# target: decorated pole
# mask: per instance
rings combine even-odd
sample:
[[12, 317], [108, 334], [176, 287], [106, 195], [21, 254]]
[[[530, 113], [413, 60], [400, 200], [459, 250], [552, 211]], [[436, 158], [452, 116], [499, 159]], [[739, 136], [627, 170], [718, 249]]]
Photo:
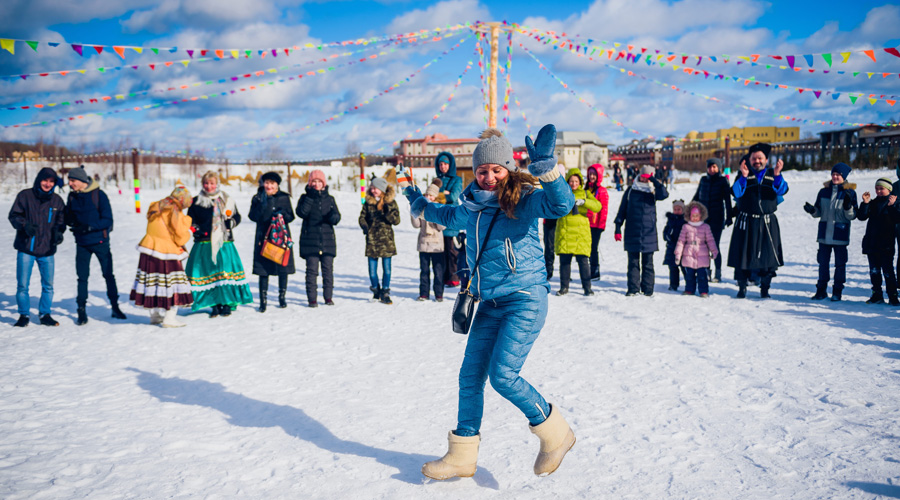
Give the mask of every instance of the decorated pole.
[[490, 67], [489, 80], [490, 89], [489, 100], [489, 119], [488, 126], [492, 128], [497, 127], [497, 73], [499, 45], [500, 23], [490, 23], [491, 33]]
[[133, 147], [132, 152], [133, 174], [134, 191], [135, 199], [135, 207], [136, 213], [141, 213], [140, 204], [140, 186], [139, 163], [139, 153], [137, 149]]
[[289, 196], [293, 196], [292, 192], [292, 188], [291, 167], [291, 163], [289, 160], [286, 164], [287, 168], [288, 191]]
[[367, 181], [365, 173], [365, 154], [360, 152], [359, 157], [360, 181], [361, 204], [365, 204], [366, 187]]

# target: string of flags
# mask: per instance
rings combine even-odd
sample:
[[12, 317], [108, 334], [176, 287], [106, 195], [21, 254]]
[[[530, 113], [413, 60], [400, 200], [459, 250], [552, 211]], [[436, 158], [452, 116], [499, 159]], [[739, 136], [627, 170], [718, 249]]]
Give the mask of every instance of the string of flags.
[[[391, 146], [395, 147], [400, 144], [403, 140], [411, 138], [415, 135], [418, 134], [440, 117], [449, 106], [453, 99], [458, 88], [462, 84], [462, 79], [473, 66], [473, 62], [470, 60], [463, 71], [458, 77], [455, 85], [446, 101], [434, 115], [420, 127], [414, 131], [407, 134], [404, 139], [394, 141]], [[376, 154], [388, 148], [384, 146], [375, 150]]]
[[[250, 72], [215, 80], [187, 83], [177, 83], [164, 89], [148, 90], [110, 96], [98, 96], [90, 98], [73, 99], [69, 101], [63, 101], [59, 103], [31, 104], [5, 108], [9, 110], [47, 109], [59, 106], [65, 106], [87, 104], [95, 104], [112, 100], [120, 101], [125, 99], [159, 93], [171, 92], [205, 85], [222, 84], [238, 81], [243, 78], [254, 78], [289, 70], [299, 67], [322, 62], [328, 62], [339, 57], [345, 57], [372, 50], [367, 47], [355, 51], [345, 52], [292, 65]], [[393, 53], [398, 49], [393, 47], [386, 51], [382, 50], [358, 61], [363, 62]], [[298, 78], [324, 73], [326, 69], [320, 69], [316, 71], [308, 71], [298, 76]], [[433, 42], [436, 40], [430, 39], [405, 46], [406, 47], [414, 47]], [[389, 43], [376, 48], [375, 50], [383, 49], [393, 44]]]
[[443, 27], [439, 27], [401, 34], [385, 35], [361, 39], [330, 42], [317, 44], [307, 43], [300, 45], [293, 44], [286, 47], [259, 49], [210, 48], [200, 48], [180, 49], [176, 47], [146, 47], [126, 45], [114, 45], [54, 42], [17, 39], [0, 37], [0, 48], [14, 55], [17, 42], [23, 44], [37, 53], [39, 45], [45, 45], [51, 48], [63, 46], [69, 46], [80, 56], [84, 56], [92, 50], [98, 55], [110, 50], [125, 60], [127, 51], [142, 54], [146, 51], [157, 55], [161, 52], [177, 53], [183, 50], [192, 59], [196, 53], [202, 57], [208, 54], [214, 54], [219, 58], [225, 58], [226, 54], [230, 54], [233, 58], [244, 57], [249, 57], [253, 54], [258, 54], [261, 58], [270, 53], [273, 57], [277, 57], [280, 52], [287, 56], [293, 52], [330, 47], [352, 45], [365, 45], [390, 40], [398, 40], [410, 42], [414, 42], [426, 37], [436, 36], [445, 31], [453, 31], [468, 27], [469, 23]]
[[[509, 101], [512, 87], [511, 86], [511, 81], [512, 51], [512, 31], [507, 32], [507, 59], [505, 67], [505, 75], [506, 73], [504, 98], [502, 110], [504, 113], [503, 121], [504, 125], [504, 131], [508, 136], [508, 127], [510, 120], [510, 110]], [[504, 71], [501, 66], [501, 71]]]
[[478, 54], [479, 59], [478, 64], [480, 71], [483, 118], [484, 123], [488, 124], [489, 106], [487, 96], [487, 82], [485, 74], [486, 72], [486, 64], [483, 47], [482, 48], [481, 43], [486, 37], [486, 33], [480, 31], [476, 36], [476, 51]]
[[369, 104], [375, 100], [408, 83], [414, 78], [429, 67], [440, 60], [445, 56], [449, 54], [466, 42], [471, 35], [464, 38], [437, 57], [431, 60], [406, 77], [373, 96], [326, 119], [300, 127], [278, 134], [257, 139], [250, 141], [245, 141], [221, 147], [215, 147], [208, 150], [214, 152], [226, 149], [230, 147], [234, 148], [243, 147], [269, 141], [280, 139], [287, 136], [304, 132], [314, 127], [325, 125], [334, 121]]
[[[26, 80], [30, 78], [39, 77], [77, 75], [85, 75], [90, 72], [98, 72], [102, 74], [111, 74], [117, 71], [128, 69], [136, 70], [148, 67], [152, 70], [183, 66], [184, 67], [194, 63], [216, 61], [232, 60], [241, 57], [232, 52], [230, 57], [223, 54], [222, 56], [205, 57], [158, 62], [108, 67], [104, 66], [88, 69], [71, 69], [19, 74], [0, 76], [0, 80], [9, 81]], [[429, 37], [418, 42], [409, 42], [415, 44], [425, 41], [437, 41], [455, 34], [460, 30], [447, 30], [442, 36]], [[400, 41], [392, 40], [386, 44], [400, 45]], [[323, 50], [330, 47], [318, 46], [318, 50]], [[244, 58], [253, 58], [251, 53]], [[265, 58], [265, 53], [260, 57]], [[367, 49], [365, 47], [359, 51]]]
[[[879, 101], [883, 101], [891, 106], [895, 105], [900, 96], [885, 94], [869, 94], [861, 92], [823, 90], [789, 85], [758, 80], [755, 76], [747, 77], [732, 76], [710, 71], [683, 66], [678, 64], [668, 66], [674, 71], [680, 70], [684, 73], [695, 76], [702, 76], [706, 79], [712, 77], [713, 81], [721, 81], [727, 83], [737, 82], [747, 86], [751, 85], [775, 89], [797, 90], [799, 96], [805, 92], [818, 99], [823, 95], [830, 96], [836, 101], [844, 94], [854, 105], [861, 97], [872, 105]], [[620, 70], [621, 68], [604, 62], [571, 49], [564, 49], [571, 54], [594, 61], [616, 70]], [[650, 58], [645, 58], [646, 66], [657, 66], [661, 68], [666, 68], [666, 61], [655, 61]], [[638, 59], [626, 57], [626, 61], [636, 63]], [[623, 59], [617, 56], [616, 60]]]
[[[598, 40], [580, 35], [572, 35], [520, 25], [512, 24], [520, 33], [530, 36], [546, 45], [551, 43], [556, 47], [567, 47], [586, 54], [589, 49], [591, 56], [598, 51], [616, 54], [620, 52], [630, 53], [633, 57], [642, 56], [664, 58], [670, 63], [680, 59], [682, 65], [689, 64], [700, 65], [703, 61], [727, 63], [733, 61], [737, 64], [749, 63], [754, 66], [761, 65], [797, 71], [807, 70], [813, 72], [815, 63], [819, 58], [829, 69], [818, 70], [824, 73], [830, 73], [834, 64], [839, 62], [843, 64], [848, 63], [853, 55], [860, 55], [873, 62], [878, 62], [878, 57], [884, 53], [900, 58], [898, 47], [888, 47], [876, 49], [852, 50], [843, 50], [835, 52], [794, 55], [771, 55], [755, 54], [731, 56], [726, 54], [718, 55], [702, 55], [642, 47], [633, 44], [604, 40]], [[800, 67], [800, 62], [806, 62], [808, 67]], [[838, 74], [845, 74], [845, 71], [837, 71]], [[855, 77], [861, 72], [853, 72]], [[890, 73], [891, 76], [899, 73]]]

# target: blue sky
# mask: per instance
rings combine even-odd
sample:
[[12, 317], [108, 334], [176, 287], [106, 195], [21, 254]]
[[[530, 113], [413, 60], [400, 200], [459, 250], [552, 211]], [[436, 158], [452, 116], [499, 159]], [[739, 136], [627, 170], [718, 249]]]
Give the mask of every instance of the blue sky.
[[[880, 50], [900, 45], [900, 7], [884, 2], [764, 2], [753, 0], [598, 0], [591, 2], [488, 2], [457, 0], [429, 3], [398, 1], [287, 2], [280, 0], [132, 0], [120, 2], [85, 0], [74, 5], [56, 0], [8, 0], [0, 9], [0, 38], [146, 47], [270, 48], [362, 38], [478, 20], [501, 20], [593, 38], [693, 54], [758, 54], [797, 55], [877, 49], [877, 63], [855, 53], [848, 64], [835, 63], [832, 75], [705, 62], [691, 67], [731, 76], [841, 93], [839, 100], [782, 90], [717, 81], [640, 63], [603, 62], [633, 71], [632, 78], [596, 61], [591, 62], [517, 34], [514, 38], [511, 80], [521, 107], [511, 102], [510, 122], [502, 127], [518, 145], [527, 130], [521, 112], [533, 127], [552, 122], [561, 130], [592, 130], [614, 145], [648, 134], [658, 136], [734, 126], [795, 124], [772, 117], [772, 113], [823, 121], [880, 123], [900, 118], [900, 104], [850, 102], [846, 93], [900, 94], [900, 59]], [[141, 111], [109, 114], [39, 126], [0, 129], [0, 139], [30, 142], [42, 139], [89, 150], [112, 150], [126, 146], [172, 150], [189, 148], [239, 159], [272, 156], [308, 159], [339, 156], [349, 147], [389, 152], [391, 143], [422, 127], [444, 105], [467, 61], [473, 60], [473, 39], [407, 81], [403, 80], [467, 34], [413, 48], [403, 47], [368, 62], [339, 68], [324, 75], [279, 83], [252, 92]], [[0, 81], [0, 125], [26, 123], [153, 104], [247, 87], [248, 81], [204, 86], [111, 102], [75, 106], [9, 111], [4, 108], [162, 89], [297, 64], [349, 49], [298, 52], [288, 57], [196, 63], [183, 67], [150, 70], [146, 65], [188, 57], [184, 54], [128, 53], [124, 62], [112, 52], [80, 57], [68, 47], [39, 46], [37, 53], [20, 43], [14, 55], [0, 50], [0, 76], [84, 68], [88, 74]], [[470, 69], [442, 116], [415, 136], [439, 132], [451, 136], [475, 136], [484, 125], [478, 67]], [[516, 44], [522, 43], [582, 98], [626, 126], [621, 128], [591, 110], [545, 73]], [[399, 81], [404, 85], [325, 125], [284, 135], [363, 102]], [[640, 76], [729, 102], [717, 103], [642, 80]], [[94, 68], [136, 64], [139, 69], [100, 73]], [[275, 81], [300, 72], [292, 69], [253, 82]], [[813, 133], [836, 126], [802, 124], [802, 133]], [[863, 72], [858, 77], [833, 73], [838, 70]], [[750, 112], [738, 105], [752, 106], [768, 113]], [[815, 60], [814, 69], [825, 68], [822, 59]], [[332, 61], [358, 60], [361, 54]]]

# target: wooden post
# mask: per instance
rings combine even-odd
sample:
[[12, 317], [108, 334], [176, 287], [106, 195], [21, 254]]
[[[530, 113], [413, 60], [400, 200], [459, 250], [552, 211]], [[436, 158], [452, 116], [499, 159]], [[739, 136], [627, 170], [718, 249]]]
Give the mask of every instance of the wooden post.
[[726, 136], [725, 141], [725, 152], [724, 171], [720, 174], [725, 175], [730, 172], [730, 164], [731, 166], [730, 157], [731, 157], [730, 152], [730, 137]]
[[28, 182], [27, 169], [27, 159], [23, 151], [22, 155], [23, 167], [23, 175], [24, 181], [27, 185]]
[[287, 172], [288, 190], [289, 196], [293, 197], [292, 192], [292, 188], [291, 167], [291, 163], [289, 160], [286, 165], [287, 165]]

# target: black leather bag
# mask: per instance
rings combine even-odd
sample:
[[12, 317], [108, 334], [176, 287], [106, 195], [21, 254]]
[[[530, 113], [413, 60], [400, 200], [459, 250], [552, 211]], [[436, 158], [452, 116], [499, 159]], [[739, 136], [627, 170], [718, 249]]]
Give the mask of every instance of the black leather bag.
[[[483, 243], [482, 244], [475, 262], [467, 287], [459, 292], [455, 301], [451, 317], [452, 327], [453, 331], [463, 335], [467, 334], [474, 318], [475, 306], [479, 300], [469, 290], [482, 255], [490, 234], [499, 213], [499, 209], [494, 215], [489, 226]], [[477, 242], [477, 233], [475, 236]]]

